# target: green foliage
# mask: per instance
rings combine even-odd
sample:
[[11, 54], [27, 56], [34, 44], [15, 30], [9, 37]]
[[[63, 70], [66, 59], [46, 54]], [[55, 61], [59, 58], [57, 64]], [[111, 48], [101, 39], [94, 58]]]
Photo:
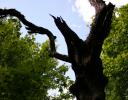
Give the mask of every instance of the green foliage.
[[107, 100], [128, 100], [128, 13], [128, 5], [126, 5], [118, 9], [116, 9], [114, 14], [113, 19], [111, 31], [109, 37], [105, 40], [103, 48], [102, 56], [101, 56], [103, 60], [104, 68], [104, 72], [109, 78], [109, 82], [108, 86], [106, 90], [107, 96]]
[[[60, 66], [58, 66], [58, 62], [54, 59], [49, 57], [48, 49], [48, 42], [46, 42], [42, 44], [35, 43], [35, 40], [34, 35], [27, 35], [24, 37], [20, 37], [21, 33], [20, 32], [21, 25], [19, 21], [15, 18], [3, 18], [5, 19], [0, 19], [0, 100], [49, 100], [49, 98], [54, 98], [54, 100], [59, 100], [56, 98], [61, 97], [61, 100], [65, 98], [64, 93], [64, 89], [67, 89], [72, 82], [69, 78], [64, 76], [66, 72], [68, 69], [68, 67], [64, 65]], [[48, 95], [48, 91], [53, 89], [58, 89], [59, 94], [55, 97], [53, 97]], [[68, 94], [65, 94], [68, 100], [71, 96], [66, 92]]]

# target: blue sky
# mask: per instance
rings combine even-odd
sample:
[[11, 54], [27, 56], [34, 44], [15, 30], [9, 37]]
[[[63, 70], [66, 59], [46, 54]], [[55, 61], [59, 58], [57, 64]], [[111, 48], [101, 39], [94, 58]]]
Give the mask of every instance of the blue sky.
[[[93, 14], [94, 16], [94, 9], [89, 5], [88, 0], [0, 0], [0, 8], [14, 8], [16, 9], [26, 16], [27, 19], [35, 24], [46, 28], [50, 30], [53, 34], [57, 36], [57, 40], [56, 43], [58, 47], [58, 51], [62, 53], [67, 53], [66, 45], [64, 41], [63, 37], [59, 31], [56, 27], [53, 20], [49, 15], [50, 14], [54, 15], [55, 16], [62, 16], [62, 17], [67, 23], [70, 27], [70, 28], [74, 30], [80, 38], [85, 39], [89, 32], [89, 27], [86, 26], [90, 23], [91, 17]], [[108, 0], [106, 1], [111, 1], [118, 6], [118, 7], [127, 3], [128, 3], [128, 0]], [[45, 36], [38, 35], [36, 39], [40, 42], [44, 41], [48, 38]], [[68, 73], [73, 80], [74, 78], [74, 77], [73, 73], [70, 68], [70, 70]], [[21, 30], [24, 34], [26, 32], [24, 28]]]

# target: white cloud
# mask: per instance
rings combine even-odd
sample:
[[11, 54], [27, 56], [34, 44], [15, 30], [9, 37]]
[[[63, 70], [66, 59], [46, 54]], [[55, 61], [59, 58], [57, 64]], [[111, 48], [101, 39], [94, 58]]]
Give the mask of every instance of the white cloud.
[[84, 21], [89, 22], [91, 21], [92, 14], [93, 16], [95, 12], [93, 7], [92, 7], [88, 1], [89, 0], [75, 0], [75, 6], [81, 17], [83, 17]]
[[[77, 11], [79, 13], [82, 18], [83, 16], [83, 20], [86, 22], [91, 22], [92, 17], [95, 13], [95, 11], [93, 7], [92, 7], [88, 1], [89, 0], [75, 0], [74, 7], [75, 7], [75, 11]], [[123, 5], [128, 3], [128, 0], [104, 0], [107, 2], [105, 3], [111, 2], [117, 6], [118, 7], [122, 6]]]

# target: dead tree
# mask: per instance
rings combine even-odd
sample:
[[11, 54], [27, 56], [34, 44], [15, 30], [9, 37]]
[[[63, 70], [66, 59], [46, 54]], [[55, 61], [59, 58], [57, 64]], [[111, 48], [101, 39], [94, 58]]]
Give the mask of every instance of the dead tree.
[[114, 9], [114, 5], [110, 3], [107, 6], [104, 1], [100, 0], [89, 0], [90, 4], [94, 7], [96, 12], [94, 20], [92, 24], [91, 30], [89, 35], [85, 41], [80, 39], [75, 32], [72, 31], [61, 17], [55, 17], [51, 15], [53, 18], [56, 25], [64, 37], [65, 41], [67, 45], [68, 53], [68, 55], [63, 55], [57, 52], [55, 46], [55, 41], [56, 37], [49, 30], [42, 27], [37, 26], [30, 22], [25, 19], [24, 15], [21, 14], [21, 13], [14, 9], [0, 9], [0, 15], [1, 17], [8, 16], [8, 15], [17, 17], [24, 24], [28, 30], [28, 32], [33, 33], [45, 34], [49, 37], [50, 43], [50, 52], [51, 56], [64, 61], [71, 63], [73, 71], [74, 71], [76, 79], [74, 84], [69, 89], [72, 94], [76, 96], [77, 100], [105, 100], [105, 87], [108, 81], [106, 77], [105, 77], [103, 73], [102, 60], [100, 59], [100, 55], [102, 48], [103, 43], [106, 37], [107, 37], [110, 30], [111, 21], [112, 15]]

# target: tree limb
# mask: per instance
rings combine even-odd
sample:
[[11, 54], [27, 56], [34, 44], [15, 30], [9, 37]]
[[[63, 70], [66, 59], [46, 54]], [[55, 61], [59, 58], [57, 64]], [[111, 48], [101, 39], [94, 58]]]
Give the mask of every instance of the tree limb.
[[81, 52], [82, 49], [78, 47], [84, 47], [82, 46], [84, 42], [84, 41], [79, 38], [78, 36], [67, 24], [61, 17], [55, 17], [51, 15], [52, 16], [57, 27], [63, 36], [65, 40], [67, 47], [68, 51], [68, 55], [72, 63], [73, 61], [78, 62], [79, 58], [78, 57], [80, 56], [78, 56]]
[[42, 27], [37, 26], [30, 22], [26, 20], [24, 15], [23, 15], [18, 11], [14, 9], [0, 9], [0, 16], [3, 17], [10, 15], [8, 16], [14, 16], [18, 18], [26, 27], [26, 29], [27, 29], [29, 33], [33, 33], [46, 34], [48, 37], [50, 41], [50, 54], [51, 56], [64, 61], [69, 62], [70, 62], [70, 60], [68, 56], [66, 55], [61, 54], [57, 52], [56, 53], [55, 40], [56, 38], [49, 30]]
[[[93, 55], [95, 52], [95, 56], [96, 54], [98, 58], [99, 57], [101, 52], [103, 42], [106, 37], [107, 37], [110, 30], [112, 15], [114, 9], [114, 5], [110, 3], [107, 6], [103, 0], [89, 0], [92, 6], [94, 6], [94, 7], [96, 11], [95, 17], [93, 22], [92, 25], [90, 33], [85, 42], [86, 42], [91, 46], [89, 47], [93, 47]], [[97, 10], [98, 8], [98, 12]]]

